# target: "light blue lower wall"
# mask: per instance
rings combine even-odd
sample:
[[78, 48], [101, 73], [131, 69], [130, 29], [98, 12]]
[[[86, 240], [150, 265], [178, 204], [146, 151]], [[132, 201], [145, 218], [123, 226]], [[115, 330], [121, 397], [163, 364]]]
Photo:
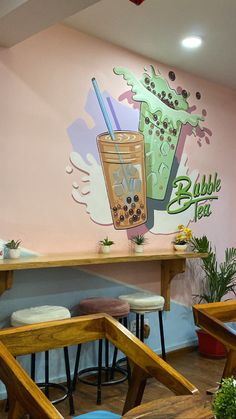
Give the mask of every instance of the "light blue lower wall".
[[[80, 300], [87, 297], [105, 296], [110, 297], [117, 297], [122, 294], [131, 293], [135, 291], [133, 287], [128, 286], [114, 282], [106, 278], [85, 272], [76, 268], [54, 268], [56, 269], [29, 270], [15, 272], [13, 288], [3, 294], [0, 298], [1, 328], [9, 327], [11, 313], [16, 310], [39, 305], [62, 305], [68, 307], [71, 311], [72, 315], [77, 315], [77, 308]], [[164, 312], [163, 316], [166, 348], [167, 352], [180, 348], [196, 344], [195, 328], [191, 308], [184, 306], [172, 301], [170, 312]], [[62, 351], [50, 351], [50, 373], [51, 381], [61, 381], [65, 380], [64, 358]], [[160, 345], [158, 315], [157, 313], [151, 313], [144, 317], [148, 319], [151, 330], [150, 336], [145, 342], [157, 353], [161, 353]], [[97, 347], [95, 343], [92, 343], [83, 345], [82, 350], [80, 367], [83, 368], [96, 365], [97, 353]], [[38, 354], [37, 359], [38, 381], [42, 381], [44, 378], [40, 372], [42, 373], [44, 365], [44, 358], [42, 354]], [[30, 356], [17, 358], [29, 373]], [[75, 358], [76, 348], [72, 347], [70, 350], [70, 355], [71, 369], [73, 370]], [[4, 398], [5, 394], [3, 384], [0, 388], [0, 393]], [[131, 321], [136, 318], [131, 312], [129, 320]]]

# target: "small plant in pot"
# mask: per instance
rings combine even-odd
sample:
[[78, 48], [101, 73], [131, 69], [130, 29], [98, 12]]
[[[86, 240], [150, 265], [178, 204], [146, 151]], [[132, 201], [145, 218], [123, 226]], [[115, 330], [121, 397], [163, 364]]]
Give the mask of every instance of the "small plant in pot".
[[179, 225], [178, 228], [178, 232], [173, 242], [174, 246], [174, 249], [177, 251], [185, 251], [187, 248], [187, 246], [190, 241], [192, 237], [192, 233], [191, 229], [186, 227], [183, 225]]
[[20, 246], [21, 240], [11, 240], [7, 243], [6, 244], [6, 248], [9, 249], [9, 254], [10, 258], [15, 259], [20, 257], [21, 250], [19, 246]]
[[103, 253], [110, 253], [110, 247], [115, 243], [107, 237], [105, 238], [99, 242], [101, 246], [101, 249]]
[[[235, 296], [236, 262], [236, 248], [226, 248], [224, 262], [218, 263], [215, 250], [213, 250], [211, 244], [206, 236], [198, 238], [196, 237], [192, 238], [191, 243], [194, 251], [208, 253], [207, 257], [201, 259], [201, 268], [203, 272], [203, 276], [200, 280], [200, 289], [199, 293], [194, 295], [195, 299], [197, 298], [197, 304], [219, 302], [229, 293], [233, 293]], [[225, 349], [223, 345], [210, 335], [200, 329], [197, 331], [199, 342], [199, 352], [204, 355], [210, 357], [220, 357], [225, 356]]]
[[236, 380], [232, 377], [223, 379], [221, 384], [214, 396], [212, 404], [212, 408], [216, 419], [236, 419]]
[[144, 246], [147, 242], [147, 239], [143, 236], [145, 235], [136, 235], [131, 238], [131, 242], [135, 245], [134, 246], [135, 253], [143, 253], [144, 247]]

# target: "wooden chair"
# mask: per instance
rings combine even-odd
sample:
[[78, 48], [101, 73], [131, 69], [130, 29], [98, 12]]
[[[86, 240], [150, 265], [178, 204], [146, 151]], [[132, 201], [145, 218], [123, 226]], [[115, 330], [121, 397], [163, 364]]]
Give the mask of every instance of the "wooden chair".
[[225, 345], [227, 352], [227, 358], [222, 377], [223, 378], [234, 376], [236, 379], [236, 332], [223, 322], [236, 322], [236, 300], [231, 300], [223, 302], [211, 303], [194, 305], [193, 308], [194, 317], [196, 325], [204, 330]]
[[116, 320], [105, 314], [97, 314], [63, 320], [54, 321], [0, 330], [0, 379], [6, 384], [10, 406], [9, 419], [20, 419], [24, 413], [28, 413], [35, 419], [57, 419], [62, 417], [56, 409], [20, 366], [13, 356], [25, 355], [34, 352], [42, 352], [46, 350], [78, 344], [101, 339], [107, 339], [124, 352], [131, 362], [132, 368], [131, 382], [124, 405], [123, 414], [141, 403], [143, 393], [148, 376], [154, 377], [177, 395], [189, 395], [198, 394], [198, 390], [186, 379], [157, 355]]

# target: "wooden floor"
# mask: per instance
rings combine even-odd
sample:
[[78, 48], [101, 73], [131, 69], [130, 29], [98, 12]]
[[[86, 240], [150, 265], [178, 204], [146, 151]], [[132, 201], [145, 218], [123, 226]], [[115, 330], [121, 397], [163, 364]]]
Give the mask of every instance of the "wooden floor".
[[[196, 350], [188, 352], [176, 353], [168, 355], [168, 362], [181, 373], [198, 388], [200, 392], [204, 394], [207, 389], [214, 387], [221, 377], [225, 361], [224, 359], [213, 360], [201, 357]], [[102, 388], [102, 406], [96, 406], [96, 388], [92, 386], [86, 385], [79, 382], [74, 396], [75, 408], [75, 415], [98, 409], [111, 410], [116, 413], [121, 413], [127, 390], [127, 382], [120, 384]], [[146, 387], [143, 402], [148, 402], [156, 399], [170, 396], [174, 394], [155, 380], [150, 379]], [[62, 403], [58, 404], [57, 408], [66, 419], [70, 419], [68, 402], [67, 400]], [[0, 419], [6, 419], [7, 415], [4, 411], [3, 403], [1, 401], [0, 406]]]

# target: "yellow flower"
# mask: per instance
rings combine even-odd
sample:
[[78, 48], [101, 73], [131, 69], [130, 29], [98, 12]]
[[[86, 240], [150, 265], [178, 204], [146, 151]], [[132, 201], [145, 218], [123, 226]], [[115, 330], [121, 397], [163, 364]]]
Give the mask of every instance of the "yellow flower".
[[182, 224], [178, 226], [178, 230], [183, 230], [184, 228], [184, 224], [183, 226]]

